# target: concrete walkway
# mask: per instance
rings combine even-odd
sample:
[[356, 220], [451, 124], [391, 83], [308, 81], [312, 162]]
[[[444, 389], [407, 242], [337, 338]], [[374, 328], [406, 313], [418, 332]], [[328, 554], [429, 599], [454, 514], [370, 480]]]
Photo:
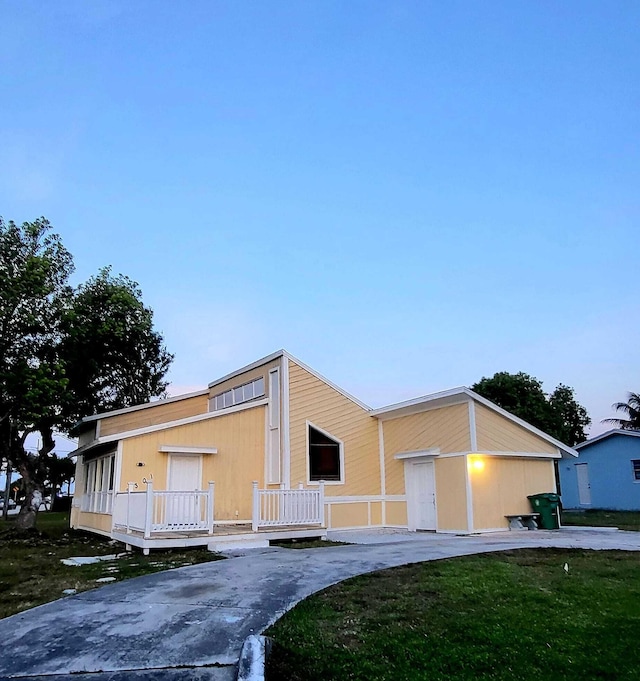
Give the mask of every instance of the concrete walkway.
[[640, 550], [640, 533], [565, 529], [559, 531], [511, 532], [465, 537], [391, 531], [334, 532], [332, 538], [353, 541], [356, 545], [303, 550], [277, 549], [256, 550], [226, 560], [187, 567], [125, 581], [50, 603], [0, 621], [0, 639], [4, 653], [0, 658], [0, 678], [46, 678], [51, 681], [72, 673], [74, 681], [121, 681], [125, 679], [221, 679], [234, 680], [241, 647], [247, 635], [261, 632], [302, 598], [330, 585], [359, 574], [408, 563], [509, 549], [540, 547]]

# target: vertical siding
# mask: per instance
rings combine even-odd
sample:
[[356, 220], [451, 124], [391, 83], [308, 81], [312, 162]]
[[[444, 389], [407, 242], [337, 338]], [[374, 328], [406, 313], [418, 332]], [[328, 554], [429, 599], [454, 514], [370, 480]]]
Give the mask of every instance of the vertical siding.
[[526, 496], [539, 493], [556, 491], [553, 460], [544, 460], [497, 456], [483, 456], [484, 469], [478, 470], [470, 469], [473, 502], [474, 530], [507, 528], [508, 524], [504, 515], [533, 512]]
[[382, 506], [381, 502], [370, 502], [371, 514], [371, 524], [375, 526], [376, 525], [382, 525]]
[[162, 404], [119, 415], [105, 417], [100, 420], [100, 435], [105, 436], [125, 432], [201, 414], [208, 412], [208, 403], [207, 394], [187, 398], [166, 404]]
[[465, 472], [466, 460], [465, 456], [441, 458], [435, 459], [436, 493], [437, 523], [438, 530], [467, 530], [467, 513], [466, 480]]
[[470, 448], [468, 408], [466, 404], [453, 405], [389, 420], [383, 421], [385, 452], [386, 484], [387, 494], [404, 494], [404, 462], [395, 460], [395, 455], [402, 452], [439, 448], [441, 453], [467, 452]]
[[[123, 458], [120, 490], [124, 491], [128, 482], [137, 482], [140, 490], [146, 489], [141, 478], [153, 475], [154, 488], [158, 490], [167, 489], [168, 454], [157, 451], [162, 446], [217, 447], [218, 454], [203, 455], [203, 471], [202, 488], [205, 489], [209, 480], [215, 481], [215, 520], [246, 520], [252, 517], [252, 481], [257, 480], [262, 488], [264, 481], [265, 405], [235, 413], [177, 427], [170, 428], [123, 441]], [[145, 462], [145, 467], [136, 467], [137, 462]]]
[[479, 451], [498, 451], [554, 453], [559, 452], [555, 446], [501, 415], [482, 405], [476, 403], [475, 407], [476, 413], [476, 422], [477, 442]]
[[369, 415], [367, 411], [295, 363], [289, 361], [291, 479], [292, 487], [300, 481], [307, 483], [307, 420], [344, 442], [345, 484], [337, 485], [328, 484], [325, 491], [327, 496], [348, 495], [372, 495], [381, 493], [377, 421]]
[[112, 516], [110, 515], [78, 511], [76, 518], [77, 518], [77, 526], [94, 529], [110, 534], [112, 527]]

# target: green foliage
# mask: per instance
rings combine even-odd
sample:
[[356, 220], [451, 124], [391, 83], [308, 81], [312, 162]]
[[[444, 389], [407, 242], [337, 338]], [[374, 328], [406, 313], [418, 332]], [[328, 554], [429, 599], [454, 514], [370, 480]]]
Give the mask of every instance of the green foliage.
[[545, 394], [541, 381], [523, 372], [512, 374], [505, 372], [499, 372], [490, 378], [484, 377], [472, 387], [473, 391], [492, 401], [499, 406], [569, 446], [573, 446], [585, 440], [586, 436], [584, 430], [591, 422], [586, 410], [576, 401], [573, 388], [561, 384], [549, 395]]
[[[114, 277], [108, 267], [74, 291], [68, 282], [74, 267], [72, 258], [45, 218], [20, 225], [0, 219], [0, 457], [9, 460], [22, 477], [27, 501], [20, 511], [25, 527], [33, 524], [41, 496], [57, 465], [51, 454], [55, 445], [53, 429], [69, 429], [75, 420], [97, 412], [137, 404], [163, 394], [167, 385], [164, 379], [173, 357], [164, 346], [162, 336], [153, 329], [153, 312], [142, 303], [139, 285], [123, 275]], [[28, 452], [24, 446], [26, 437], [33, 432], [40, 432], [42, 445], [37, 453]]]
[[627, 418], [614, 418], [604, 419], [602, 423], [610, 423], [623, 430], [640, 430], [640, 393], [629, 392], [627, 402], [617, 402], [612, 405], [613, 409], [617, 411], [625, 414]]
[[78, 288], [62, 321], [63, 338], [60, 349], [69, 385], [69, 395], [72, 399], [65, 404], [65, 415], [71, 420], [102, 411], [122, 408], [146, 402], [152, 397], [163, 395], [168, 384], [164, 378], [174, 357], [164, 347], [162, 336], [153, 329], [153, 313], [141, 300], [142, 295], [138, 284], [124, 275], [112, 276], [110, 268], [104, 268], [93, 278]]

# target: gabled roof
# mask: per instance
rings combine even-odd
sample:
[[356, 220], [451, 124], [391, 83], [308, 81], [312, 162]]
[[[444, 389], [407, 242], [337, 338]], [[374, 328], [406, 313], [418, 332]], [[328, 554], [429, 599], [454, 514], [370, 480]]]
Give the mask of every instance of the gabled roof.
[[498, 406], [489, 400], [466, 387], [463, 386], [431, 394], [377, 409], [371, 411], [371, 415], [381, 419], [394, 418], [437, 408], [474, 401], [501, 415], [525, 429], [555, 446], [561, 451], [575, 457], [579, 456], [577, 451], [523, 420]]
[[370, 411], [371, 407], [367, 405], [328, 379], [318, 372], [301, 361], [283, 348], [277, 351], [238, 369], [208, 384], [209, 389], [252, 370], [260, 367], [282, 357], [286, 358], [293, 362], [336, 391], [365, 410]]
[[640, 437], [640, 431], [617, 429], [612, 429], [607, 431], [585, 441], [575, 446], [577, 450], [587, 447], [597, 442], [608, 438], [615, 435], [619, 435], [633, 437]]

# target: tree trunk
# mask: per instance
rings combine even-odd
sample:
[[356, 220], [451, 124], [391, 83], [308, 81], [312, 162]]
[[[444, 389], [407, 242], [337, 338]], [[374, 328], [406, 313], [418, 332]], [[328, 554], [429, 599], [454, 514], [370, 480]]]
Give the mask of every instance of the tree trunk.
[[27, 530], [35, 527], [36, 523], [37, 514], [43, 499], [43, 488], [30, 483], [26, 485], [28, 491], [25, 502], [21, 506], [20, 511], [16, 519], [16, 528], [20, 530]]

